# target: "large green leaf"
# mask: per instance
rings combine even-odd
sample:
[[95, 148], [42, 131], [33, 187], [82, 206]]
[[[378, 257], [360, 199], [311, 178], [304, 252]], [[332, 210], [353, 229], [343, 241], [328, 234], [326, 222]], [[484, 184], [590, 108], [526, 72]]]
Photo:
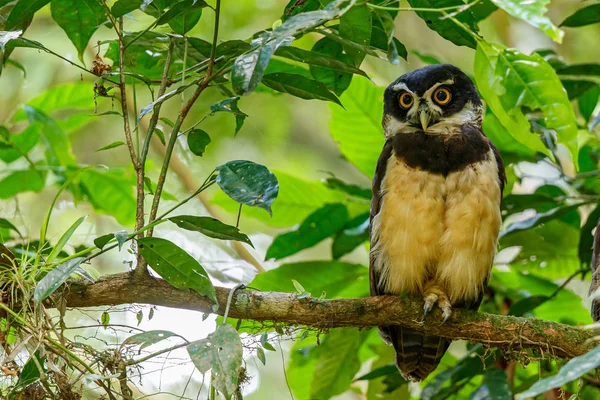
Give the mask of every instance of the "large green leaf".
[[581, 297], [577, 295], [568, 289], [563, 289], [557, 292], [558, 286], [550, 281], [531, 274], [525, 274], [513, 271], [501, 272], [494, 270], [490, 284], [499, 292], [503, 292], [514, 301], [523, 298], [535, 296], [549, 296], [556, 293], [555, 297], [538, 306], [533, 310], [533, 314], [540, 318], [573, 325], [580, 324], [586, 324], [591, 322], [591, 318], [587, 309], [583, 307]]
[[97, 29], [106, 19], [103, 7], [97, 0], [52, 0], [51, 7], [52, 17], [55, 21], [65, 32], [78, 51], [79, 59], [83, 62], [83, 55], [92, 36]]
[[59, 265], [54, 268], [43, 277], [38, 283], [34, 291], [34, 300], [38, 303], [50, 296], [55, 290], [67, 280], [70, 275], [74, 273], [84, 259], [82, 256], [78, 258], [75, 258]]
[[[339, 96], [348, 88], [352, 79], [352, 74], [345, 72], [339, 71], [312, 64], [310, 66], [310, 73], [316, 80], [323, 83], [330, 90]], [[312, 53], [322, 54], [328, 57], [338, 59], [341, 63], [346, 65], [353, 64], [353, 60], [349, 55], [345, 53], [342, 44], [327, 37], [324, 37], [315, 43], [312, 49]]]
[[193, 342], [187, 346], [187, 350], [192, 361], [198, 370], [203, 374], [211, 370], [212, 380], [214, 387], [228, 399], [234, 394], [238, 387], [239, 376], [242, 368], [243, 354], [242, 342], [236, 329], [227, 324], [220, 324], [216, 330], [205, 339]]
[[41, 136], [42, 124], [40, 123], [29, 124], [22, 132], [9, 134], [8, 138], [11, 148], [6, 148], [0, 149], [0, 159], [7, 163], [11, 163], [28, 154], [35, 146], [38, 142]]
[[332, 235], [342, 228], [346, 224], [348, 217], [348, 213], [346, 207], [340, 204], [327, 205], [311, 214], [296, 230], [281, 235], [276, 237], [266, 253], [265, 259], [280, 259], [294, 254], [302, 250], [313, 246]]
[[39, 192], [45, 187], [45, 174], [40, 171], [29, 169], [31, 170], [23, 170], [12, 172], [0, 181], [0, 199], [8, 199], [14, 197], [16, 194], [29, 191]]
[[314, 99], [334, 102], [335, 103], [341, 105], [340, 101], [334, 94], [330, 92], [324, 84], [318, 81], [309, 79], [301, 75], [285, 73], [279, 72], [280, 73], [267, 74], [263, 76], [262, 83], [266, 86], [274, 90], [292, 95], [306, 100]]
[[550, 3], [550, 0], [536, 0], [532, 1], [512, 0], [491, 0], [495, 5], [504, 10], [509, 14], [524, 21], [533, 26], [538, 28], [555, 41], [561, 43], [564, 32], [557, 28], [547, 16], [545, 16], [547, 10], [546, 6]]
[[515, 400], [522, 400], [540, 395], [553, 389], [558, 388], [574, 380], [579, 378], [585, 374], [592, 371], [600, 366], [600, 346], [596, 346], [594, 349], [583, 355], [571, 359], [564, 365], [556, 375], [543, 379], [537, 382], [529, 389], [515, 396]]
[[278, 49], [275, 53], [275, 55], [290, 59], [296, 61], [306, 63], [315, 66], [324, 67], [336, 71], [352, 74], [367, 76], [365, 72], [355, 66], [339, 60], [339, 58], [331, 56], [325, 53], [304, 50], [296, 47], [284, 46]]
[[[306, 181], [281, 171], [276, 171], [279, 187], [279, 193], [276, 201], [272, 205], [273, 213], [272, 217], [260, 210], [255, 208], [244, 208], [243, 213], [244, 217], [251, 217], [273, 226], [280, 227], [288, 227], [299, 223], [305, 219], [311, 212], [327, 203], [334, 203], [342, 201], [345, 196], [341, 193], [327, 188], [321, 182], [315, 181]], [[231, 213], [238, 213], [239, 205], [222, 192], [218, 191], [212, 201]]]
[[[200, 17], [197, 12], [208, 5], [204, 0], [184, 0], [176, 3], [171, 7], [157, 19], [156, 24], [159, 26], [170, 22], [179, 17], [183, 17], [187, 14], [190, 19], [187, 24], [181, 19], [177, 19], [175, 23], [175, 28], [171, 26], [176, 32], [183, 35], [188, 30], [192, 28], [195, 23], [191, 25], [194, 20], [197, 23]], [[183, 32], [177, 32], [178, 29], [183, 29]]]
[[[87, 83], [70, 83], [56, 86], [46, 91], [34, 98], [26, 102], [26, 104], [44, 113], [49, 115], [58, 110], [65, 109], [75, 109], [92, 110], [94, 107], [94, 95], [93, 88]], [[13, 120], [16, 122], [28, 119], [24, 109], [16, 112]]]
[[23, 108], [30, 123], [38, 122], [43, 125], [41, 126], [42, 139], [46, 148], [46, 155], [49, 164], [56, 166], [72, 166], [76, 164], [76, 160], [71, 150], [70, 142], [66, 134], [61, 130], [56, 121], [41, 111], [26, 104]]
[[368, 270], [365, 266], [337, 261], [311, 261], [296, 263], [284, 264], [277, 268], [257, 275], [249, 286], [265, 291], [296, 292], [292, 280], [296, 280], [303, 286], [305, 290], [317, 297], [325, 290], [328, 298], [345, 297], [349, 298], [367, 296], [369, 292]]
[[181, 228], [186, 230], [199, 232], [209, 237], [224, 240], [232, 240], [241, 241], [254, 247], [252, 243], [246, 234], [240, 232], [238, 228], [225, 224], [214, 218], [208, 217], [202, 217], [186, 215], [177, 216], [168, 218], [171, 222], [176, 224]]
[[234, 200], [242, 204], [250, 206], [255, 206], [266, 210], [272, 215], [271, 205], [278, 195], [279, 188], [276, 176], [264, 166], [250, 161], [239, 160], [229, 162], [219, 166], [216, 168], [219, 173], [216, 179], [217, 183], [226, 194]]
[[310, 385], [310, 398], [326, 400], [347, 390], [352, 382], [353, 378], [360, 368], [361, 364], [358, 355], [359, 350], [366, 338], [368, 331], [360, 331], [355, 328], [344, 328], [334, 330], [326, 336], [325, 340], [319, 346], [314, 349], [316, 353], [316, 362]]
[[215, 290], [204, 268], [189, 254], [173, 243], [165, 239], [149, 237], [138, 240], [139, 248], [141, 253], [148, 264], [164, 279], [172, 285], [180, 289], [192, 289], [201, 295], [209, 298], [216, 303], [217, 301]]
[[558, 143], [564, 144], [570, 152], [575, 165], [577, 165], [578, 146], [577, 141], [577, 125], [572, 107], [559, 79], [550, 65], [538, 54], [527, 56], [515, 50], [506, 49], [501, 46], [480, 42], [476, 52], [475, 67], [475, 76], [480, 92], [495, 115], [515, 139], [533, 150], [547, 153], [539, 138], [531, 133], [528, 119], [521, 108], [525, 107], [534, 110], [540, 109], [543, 113], [546, 127], [556, 131]]
[[86, 170], [81, 174], [80, 181], [84, 191], [87, 195], [90, 202], [94, 207], [96, 211], [105, 212], [114, 217], [121, 224], [127, 226], [131, 226], [135, 223], [136, 205], [133, 186], [130, 181], [115, 173], [99, 171], [100, 170]]
[[273, 54], [278, 47], [288, 45], [294, 40], [294, 36], [298, 35], [314, 27], [319, 26], [328, 21], [341, 16], [353, 6], [356, 0], [334, 0], [327, 5], [325, 9], [307, 12], [290, 17], [281, 25], [269, 32], [264, 33], [252, 42], [257, 47], [252, 51], [237, 58], [232, 68], [231, 79], [233, 89], [238, 94], [242, 95], [254, 91], [261, 81], [266, 68]]
[[332, 258], [337, 259], [353, 250], [360, 245], [369, 240], [370, 213], [365, 213], [360, 215], [347, 222], [343, 229], [338, 232], [335, 237], [332, 246]]
[[600, 22], [600, 4], [592, 4], [579, 10], [565, 19], [561, 24], [561, 26], [572, 27], [576, 27], [588, 25], [598, 23]]
[[[372, 15], [371, 10], [365, 5], [354, 7], [340, 17], [339, 33], [342, 38], [359, 44], [363, 46], [368, 46], [370, 43], [372, 31]], [[353, 58], [355, 65], [360, 65], [366, 54], [362, 51], [352, 48], [345, 48], [346, 52]]]
[[[436, 32], [445, 39], [450, 41], [459, 46], [467, 46], [476, 49], [477, 43], [473, 34], [477, 31], [476, 26], [477, 21], [470, 10], [467, 9], [457, 14], [454, 18], [461, 22], [465, 27], [459, 25], [451, 19], [442, 19], [446, 13], [442, 12], [416, 11], [417, 15], [426, 21], [428, 27]], [[465, 3], [461, 0], [409, 0], [409, 4], [414, 8], [439, 8], [459, 6], [464, 6]], [[472, 31], [473, 33], [466, 32], [464, 27]]]
[[36, 12], [50, 2], [50, 0], [18, 0], [8, 16], [4, 25], [4, 30], [9, 31], [15, 28], [19, 28], [23, 24], [29, 24], [26, 22], [31, 20]]
[[504, 370], [497, 368], [493, 368], [485, 372], [483, 384], [473, 392], [469, 400], [511, 400], [512, 398], [511, 388], [508, 382], [506, 373]]
[[342, 155], [352, 163], [362, 172], [369, 177], [373, 176], [378, 157], [385, 142], [381, 125], [383, 113], [383, 88], [376, 86], [366, 79], [355, 77], [350, 86], [342, 95], [340, 99], [344, 105], [345, 109], [335, 106], [331, 107], [331, 118], [329, 122], [329, 129], [335, 141], [339, 143]]

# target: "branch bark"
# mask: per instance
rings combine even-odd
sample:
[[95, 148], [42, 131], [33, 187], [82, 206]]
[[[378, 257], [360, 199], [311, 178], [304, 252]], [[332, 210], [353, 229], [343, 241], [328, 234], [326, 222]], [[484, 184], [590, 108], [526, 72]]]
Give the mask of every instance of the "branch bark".
[[[452, 318], [442, 324], [442, 314], [437, 309], [428, 315], [426, 323], [421, 322], [423, 306], [422, 301], [404, 297], [383, 296], [354, 299], [319, 300], [315, 298], [299, 298], [294, 293], [264, 292], [240, 289], [234, 295], [228, 315], [234, 318], [309, 326], [317, 328], [353, 327], [364, 328], [383, 325], [401, 325], [420, 331], [456, 340], [463, 339], [514, 352], [531, 350], [543, 356], [571, 358], [585, 353], [594, 347], [594, 332], [576, 327], [538, 319], [496, 315], [455, 308]], [[92, 284], [71, 284], [64, 294], [68, 307], [92, 307], [136, 303], [147, 304], [213, 313], [211, 300], [191, 291], [176, 289], [163, 280], [150, 277], [134, 280], [129, 273], [108, 276]], [[216, 287], [219, 304], [218, 314], [223, 316], [230, 290], [226, 288]]]

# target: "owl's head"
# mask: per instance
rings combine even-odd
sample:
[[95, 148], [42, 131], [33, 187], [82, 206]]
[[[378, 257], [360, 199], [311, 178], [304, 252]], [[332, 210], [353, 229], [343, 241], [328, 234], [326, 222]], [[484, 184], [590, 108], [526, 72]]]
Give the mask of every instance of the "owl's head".
[[483, 107], [480, 97], [471, 79], [457, 67], [447, 64], [429, 66], [414, 70], [401, 76], [386, 89], [384, 95], [384, 110], [383, 125], [386, 138], [392, 137], [397, 134], [418, 132], [431, 135], [451, 135], [460, 131], [459, 127], [468, 124], [481, 125]]

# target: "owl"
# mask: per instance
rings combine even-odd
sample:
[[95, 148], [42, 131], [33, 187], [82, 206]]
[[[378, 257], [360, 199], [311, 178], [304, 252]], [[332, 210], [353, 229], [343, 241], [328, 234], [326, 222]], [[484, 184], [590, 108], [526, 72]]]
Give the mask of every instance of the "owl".
[[[372, 188], [370, 249], [370, 286], [372, 295], [398, 295], [405, 294], [422, 297], [424, 301], [424, 324], [429, 310], [436, 306], [441, 308], [444, 322], [451, 316], [453, 307], [475, 309], [479, 307], [490, 275], [501, 223], [501, 200], [506, 178], [502, 160], [498, 151], [482, 131], [483, 104], [472, 80], [457, 67], [450, 65], [432, 65], [412, 71], [398, 78], [384, 91], [384, 114], [382, 123], [386, 141], [377, 163]], [[401, 326], [381, 326], [379, 332], [384, 341], [393, 346], [396, 352], [396, 365], [406, 379], [417, 381], [425, 379], [437, 366], [450, 343], [448, 339], [426, 334]]]

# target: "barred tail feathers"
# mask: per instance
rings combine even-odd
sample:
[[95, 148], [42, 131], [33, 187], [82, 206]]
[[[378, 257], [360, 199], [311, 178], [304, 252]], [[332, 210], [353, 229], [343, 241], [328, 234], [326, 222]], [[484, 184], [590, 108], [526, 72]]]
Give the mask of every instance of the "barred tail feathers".
[[414, 381], [421, 381], [434, 371], [440, 362], [450, 343], [450, 341], [444, 338], [436, 336], [424, 334], [408, 328], [397, 326], [384, 327], [396, 352], [396, 364], [401, 373], [406, 379]]

